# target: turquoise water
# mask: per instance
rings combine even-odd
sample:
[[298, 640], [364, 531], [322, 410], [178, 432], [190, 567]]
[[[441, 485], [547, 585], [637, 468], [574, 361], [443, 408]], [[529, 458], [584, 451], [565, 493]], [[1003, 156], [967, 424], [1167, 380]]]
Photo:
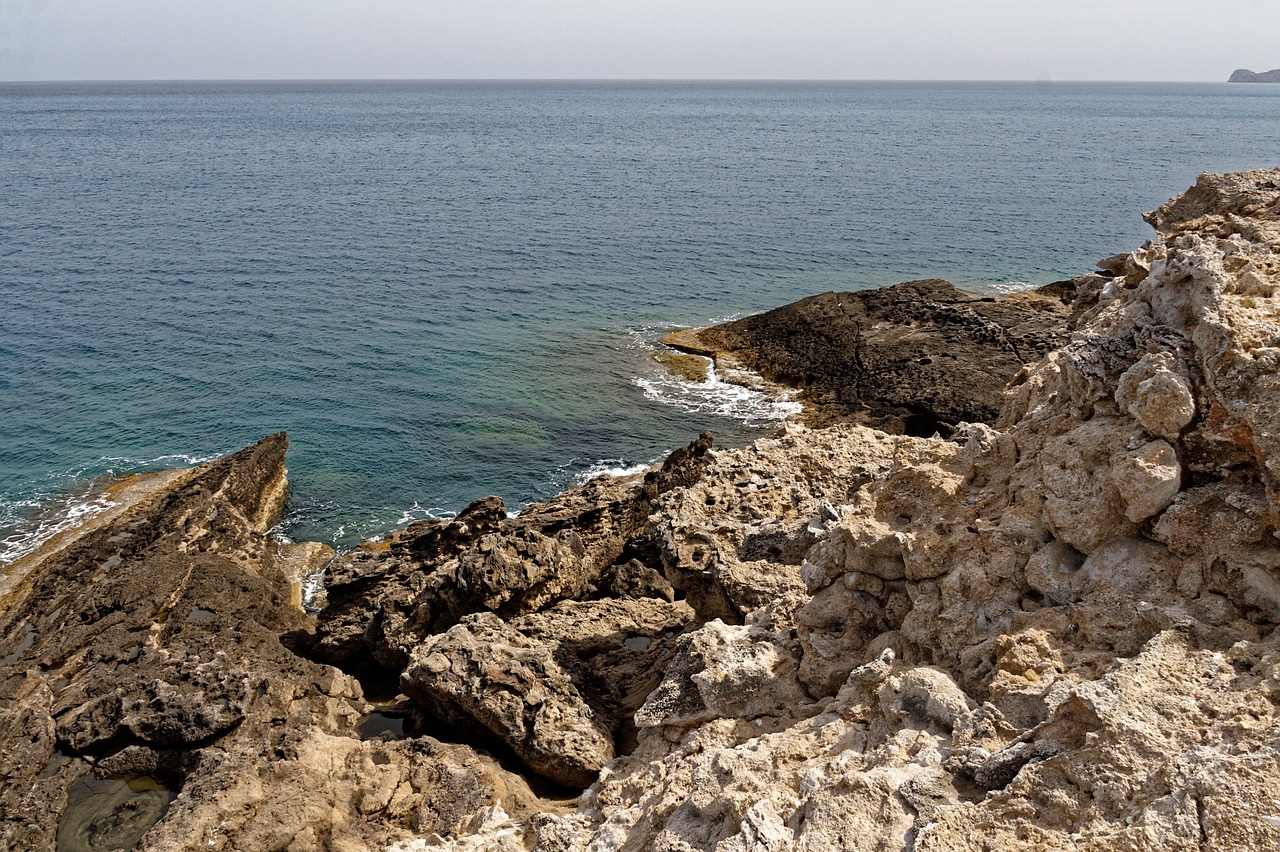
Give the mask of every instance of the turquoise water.
[[282, 427], [290, 432], [293, 491], [287, 534], [345, 544], [494, 492], [516, 505], [546, 496], [592, 470], [645, 463], [710, 428], [725, 443], [740, 443], [766, 431], [781, 413], [765, 401], [722, 386], [698, 394], [666, 378], [652, 360], [653, 342], [665, 330], [753, 312], [824, 290], [865, 288], [928, 275], [982, 287], [1060, 279], [1087, 271], [1098, 258], [1135, 247], [1151, 234], [1139, 214], [1186, 188], [1198, 173], [1280, 165], [1280, 86], [1085, 84], [193, 83], [189, 84], [0, 84], [0, 540], [0, 560], [19, 551], [77, 487], [104, 473], [167, 467], [232, 451]]

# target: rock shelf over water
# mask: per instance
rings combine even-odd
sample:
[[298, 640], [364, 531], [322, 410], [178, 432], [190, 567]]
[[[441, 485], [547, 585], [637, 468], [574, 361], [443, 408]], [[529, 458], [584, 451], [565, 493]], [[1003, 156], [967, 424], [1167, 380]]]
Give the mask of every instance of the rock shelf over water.
[[[971, 302], [933, 281], [864, 296], [856, 315], [833, 293], [696, 335], [815, 392], [810, 403], [844, 405], [819, 428], [796, 424], [740, 450], [717, 450], [704, 435], [643, 475], [591, 481], [509, 519], [498, 497], [479, 501], [450, 521], [424, 521], [331, 561], [322, 612], [308, 617], [297, 595], [302, 575], [333, 556], [319, 545], [280, 545], [264, 535], [284, 496], [284, 435], [174, 477], [27, 566], [0, 617], [0, 849], [67, 849], [68, 838], [125, 838], [145, 850], [696, 850], [1263, 849], [1280, 847], [1280, 539], [1280, 170], [1206, 177], [1150, 215], [1156, 239], [1066, 287], [1072, 305], [1017, 306], [1053, 319], [1029, 337], [997, 320], [990, 336], [1009, 356], [996, 367], [934, 343], [924, 392], [874, 422], [927, 435], [893, 434], [853, 423], [912, 363], [880, 353], [852, 393], [821, 345], [838, 323], [886, 329], [874, 312], [915, 287], [934, 305], [914, 320], [901, 303], [891, 309], [899, 326], [945, 333], [948, 316], [1006, 310], [1003, 302]], [[997, 406], [967, 410], [948, 383], [948, 350], [957, 376], [1011, 370]], [[372, 735], [367, 721], [382, 712], [404, 722]], [[927, 412], [947, 438], [910, 425]]]
[[821, 294], [760, 314], [706, 328], [682, 330], [667, 335], [661, 342], [680, 351], [713, 358], [718, 368], [731, 374], [744, 368], [778, 385], [801, 389], [809, 426], [853, 421], [892, 432], [928, 437], [938, 432], [948, 436], [959, 422], [992, 422], [999, 413], [1004, 386], [1019, 370], [1070, 339], [1069, 314], [1078, 283], [1062, 282], [1003, 298], [966, 295], [944, 280], [933, 279], [907, 282], [879, 290]]

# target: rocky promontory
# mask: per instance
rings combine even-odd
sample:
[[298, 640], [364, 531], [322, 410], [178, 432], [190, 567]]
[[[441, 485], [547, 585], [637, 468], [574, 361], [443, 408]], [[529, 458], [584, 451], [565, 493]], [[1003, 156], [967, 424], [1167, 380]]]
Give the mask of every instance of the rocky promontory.
[[676, 331], [661, 342], [680, 351], [711, 358], [720, 372], [732, 376], [744, 369], [775, 385], [800, 390], [808, 426], [821, 426], [836, 422], [855, 422], [893, 432], [918, 436], [949, 435], [960, 422], [989, 422], [999, 414], [1004, 386], [1018, 371], [1068, 340], [1070, 308], [1076, 297], [1077, 282], [1067, 281], [1005, 297], [969, 295], [941, 279], [904, 282], [884, 289], [817, 295], [764, 313], [710, 327]]
[[1265, 72], [1254, 72], [1247, 69], [1237, 69], [1230, 76], [1228, 82], [1267, 83], [1280, 83], [1280, 68]]
[[[695, 335], [692, 344], [807, 390], [814, 404], [844, 407], [821, 428], [795, 422], [743, 449], [721, 449], [705, 434], [640, 476], [597, 479], [510, 517], [500, 498], [481, 499], [448, 521], [424, 521], [338, 556], [318, 545], [285, 545], [265, 535], [285, 493], [284, 435], [162, 481], [110, 518], [26, 566], [0, 618], [0, 849], [291, 850], [746, 850], [1269, 849], [1280, 845], [1280, 170], [1209, 176], [1148, 216], [1155, 239], [1074, 282], [1014, 303], [963, 296], [940, 282], [917, 282], [869, 295], [829, 294]], [[319, 613], [300, 608], [299, 578], [327, 564]], [[958, 339], [983, 338], [1000, 356], [975, 364], [958, 354]], [[964, 389], [995, 384], [998, 402], [973, 409]], [[932, 369], [910, 390], [911, 364]]]

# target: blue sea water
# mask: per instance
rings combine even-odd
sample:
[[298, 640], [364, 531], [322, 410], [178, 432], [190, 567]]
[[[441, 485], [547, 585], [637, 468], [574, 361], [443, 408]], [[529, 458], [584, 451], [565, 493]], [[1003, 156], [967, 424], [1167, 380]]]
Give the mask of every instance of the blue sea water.
[[22, 551], [100, 475], [178, 465], [237, 449], [281, 428], [289, 430], [292, 495], [286, 533], [343, 545], [495, 492], [516, 506], [548, 495], [592, 470], [645, 463], [709, 429], [730, 445], [763, 433], [781, 413], [766, 401], [725, 385], [701, 391], [677, 384], [652, 359], [654, 341], [662, 332], [768, 308], [814, 293], [935, 275], [978, 288], [1069, 278], [1150, 236], [1139, 215], [1187, 187], [1200, 172], [1280, 166], [1280, 86], [1211, 84], [310, 82], [273, 83], [0, 84], [0, 562]]

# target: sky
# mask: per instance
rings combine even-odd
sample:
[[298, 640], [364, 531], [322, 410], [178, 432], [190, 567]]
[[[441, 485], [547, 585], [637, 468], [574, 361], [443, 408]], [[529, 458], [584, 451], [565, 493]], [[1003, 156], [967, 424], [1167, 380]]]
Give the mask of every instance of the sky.
[[1280, 0], [643, 0], [103, 0], [0, 0], [0, 80], [267, 79], [472, 79], [477, 78], [1069, 80], [1224, 81], [1235, 67], [1261, 71], [1280, 67]]

